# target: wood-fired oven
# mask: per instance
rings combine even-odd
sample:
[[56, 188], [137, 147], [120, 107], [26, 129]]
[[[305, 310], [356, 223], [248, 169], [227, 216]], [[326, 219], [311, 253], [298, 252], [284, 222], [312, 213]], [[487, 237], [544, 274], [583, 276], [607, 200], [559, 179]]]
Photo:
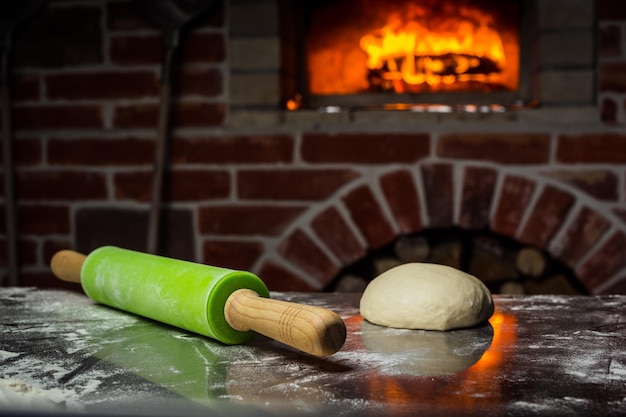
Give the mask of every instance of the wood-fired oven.
[[[532, 2], [521, 2], [517, 0], [397, 0], [391, 1], [369, 0], [341, 0], [337, 1], [304, 1], [298, 8], [299, 71], [298, 90], [304, 104], [312, 106], [383, 106], [387, 108], [400, 108], [424, 104], [453, 104], [510, 105], [529, 102], [533, 99], [528, 78], [531, 66], [529, 53], [531, 24], [533, 13]], [[291, 102], [291, 106], [297, 107], [297, 103]]]

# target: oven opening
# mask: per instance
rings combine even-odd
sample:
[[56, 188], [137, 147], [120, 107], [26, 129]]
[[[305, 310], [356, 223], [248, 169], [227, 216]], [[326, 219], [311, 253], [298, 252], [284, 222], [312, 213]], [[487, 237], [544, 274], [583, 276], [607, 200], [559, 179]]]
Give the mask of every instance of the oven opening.
[[429, 103], [433, 104], [470, 103], [508, 104], [520, 97], [522, 64], [522, 12], [519, 0], [340, 0], [336, 1], [310, 1], [303, 4], [302, 64], [303, 74], [300, 88], [306, 103], [313, 105], [372, 105], [397, 106], [403, 104]]

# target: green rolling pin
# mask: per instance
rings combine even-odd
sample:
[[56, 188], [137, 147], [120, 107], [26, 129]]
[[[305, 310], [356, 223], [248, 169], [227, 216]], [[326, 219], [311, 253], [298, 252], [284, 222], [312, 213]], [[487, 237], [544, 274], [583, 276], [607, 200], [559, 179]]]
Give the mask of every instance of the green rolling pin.
[[111, 246], [105, 246], [92, 251], [88, 256], [69, 250], [58, 251], [51, 260], [51, 269], [58, 278], [65, 281], [80, 283], [87, 296], [97, 302], [213, 338], [225, 344], [240, 344], [246, 342], [259, 333], [310, 354], [318, 356], [328, 356], [340, 350], [346, 339], [346, 325], [336, 313], [323, 308], [270, 299], [269, 292], [262, 280], [252, 273], [205, 265], [138, 252]]

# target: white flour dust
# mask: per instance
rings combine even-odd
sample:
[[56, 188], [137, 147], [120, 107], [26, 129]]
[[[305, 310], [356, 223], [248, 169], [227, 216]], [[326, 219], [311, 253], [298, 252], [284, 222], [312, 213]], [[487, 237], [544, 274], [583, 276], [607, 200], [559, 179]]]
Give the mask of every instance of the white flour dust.
[[[92, 336], [104, 331], [112, 325], [118, 328], [137, 322], [136, 317], [117, 314], [106, 308], [96, 308], [93, 302], [78, 294], [39, 291], [27, 288], [3, 289], [0, 301], [0, 314], [11, 319], [0, 324], [0, 388], [0, 409], [35, 410], [84, 411], [85, 399], [98, 391], [103, 379], [111, 374], [104, 370], [84, 365], [97, 349]], [[29, 298], [34, 299], [31, 305], [22, 301]], [[36, 311], [28, 309], [32, 305], [36, 305]], [[14, 314], [13, 310], [18, 310], [20, 314]]]
[[[503, 300], [499, 303], [504, 313], [513, 314], [517, 321], [492, 333], [487, 328], [432, 335], [401, 329], [372, 327], [362, 322], [354, 308], [337, 311], [349, 326], [345, 348], [328, 358], [311, 358], [260, 337], [248, 345], [226, 346], [210, 340], [143, 321], [134, 316], [99, 306], [79, 296], [71, 296], [62, 302], [53, 298], [50, 293], [38, 292], [27, 295], [37, 302], [38, 310], [9, 315], [13, 323], [0, 325], [0, 372], [0, 410], [98, 411], [105, 400], [126, 401], [136, 409], [138, 401], [149, 401], [153, 412], [157, 401], [168, 402], [167, 392], [202, 401], [210, 407], [220, 400], [229, 404], [253, 405], [269, 411], [320, 411], [328, 407], [328, 415], [360, 415], [386, 405], [384, 398], [366, 396], [379, 393], [379, 384], [389, 381], [411, 390], [420, 401], [429, 402], [431, 397], [419, 397], [421, 387], [443, 395], [432, 400], [435, 405], [447, 392], [486, 402], [495, 396], [512, 415], [565, 415], [573, 410], [615, 411], [622, 416], [626, 405], [626, 351], [622, 350], [624, 328], [617, 317], [607, 316], [600, 310], [581, 325], [573, 320], [557, 320], [566, 327], [544, 324], [551, 314], [567, 317], [576, 305], [557, 297], [535, 297], [526, 302]], [[12, 313], [20, 300], [9, 291], [0, 297], [0, 314], [7, 305]], [[440, 368], [441, 363], [455, 364], [455, 371], [431, 377], [431, 368], [425, 368], [429, 361]], [[611, 389], [607, 404], [596, 404], [593, 392]], [[575, 390], [544, 392], [558, 382]], [[482, 367], [470, 368], [486, 351]], [[324, 307], [331, 306], [313, 298], [311, 303]], [[616, 301], [614, 310], [624, 306]], [[188, 360], [180, 361], [182, 351]], [[522, 395], [504, 396], [511, 392]]]
[[36, 385], [32, 382], [27, 382], [13, 378], [7, 379], [0, 379], [0, 403], [3, 407], [22, 410], [37, 410], [66, 409], [79, 410], [82, 408], [78, 403], [78, 399], [75, 390], [63, 390], [56, 388], [46, 389]]

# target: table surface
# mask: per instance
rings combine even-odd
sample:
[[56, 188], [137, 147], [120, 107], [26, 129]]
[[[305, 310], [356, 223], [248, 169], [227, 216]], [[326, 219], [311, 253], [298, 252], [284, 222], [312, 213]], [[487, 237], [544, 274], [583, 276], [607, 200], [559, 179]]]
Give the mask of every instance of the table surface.
[[334, 309], [345, 321], [349, 335], [341, 351], [326, 358], [311, 357], [260, 335], [247, 345], [231, 346], [97, 304], [77, 293], [29, 288], [4, 288], [0, 290], [0, 412], [68, 414], [183, 415], [339, 415], [346, 416], [411, 415], [550, 416], [571, 415], [626, 416], [626, 296], [494, 296], [496, 311], [490, 322], [475, 328], [443, 332], [393, 329], [369, 324], [358, 314], [359, 294], [273, 293], [271, 297]]

